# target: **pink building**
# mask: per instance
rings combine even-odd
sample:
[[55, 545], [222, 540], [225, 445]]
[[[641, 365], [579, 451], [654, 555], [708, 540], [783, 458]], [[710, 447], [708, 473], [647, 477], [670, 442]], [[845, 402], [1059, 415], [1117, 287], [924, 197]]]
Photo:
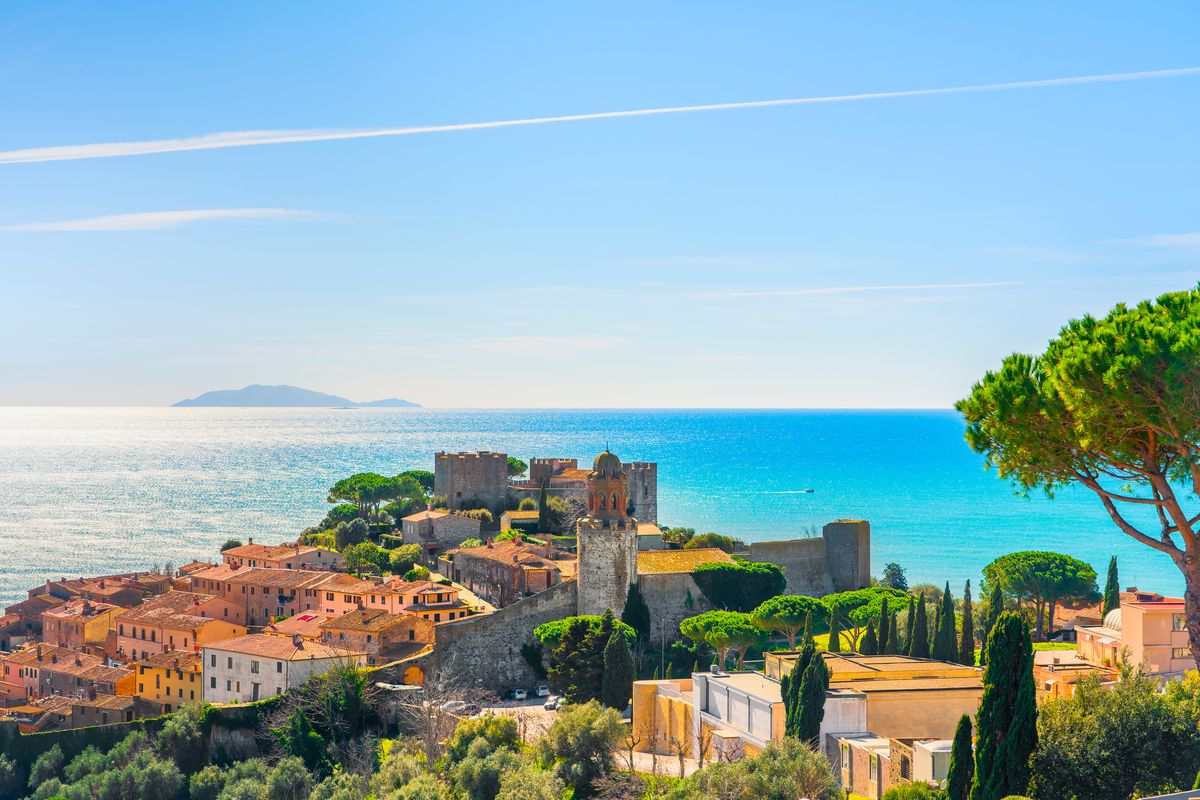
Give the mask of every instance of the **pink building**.
[[1180, 677], [1185, 672], [1197, 666], [1189, 650], [1183, 599], [1166, 597], [1153, 593], [1131, 590], [1122, 594], [1120, 607], [1109, 612], [1100, 626], [1082, 626], [1077, 628], [1077, 651], [1082, 658], [1090, 663], [1103, 666], [1115, 666], [1126, 648], [1131, 663], [1141, 665], [1149, 674], [1165, 678]]

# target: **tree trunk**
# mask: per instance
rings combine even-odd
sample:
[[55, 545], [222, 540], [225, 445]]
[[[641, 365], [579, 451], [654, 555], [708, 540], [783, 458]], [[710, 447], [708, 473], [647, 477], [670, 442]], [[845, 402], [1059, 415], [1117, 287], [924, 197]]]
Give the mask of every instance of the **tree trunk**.
[[1052, 597], [1048, 602], [1048, 608], [1046, 630], [1046, 635], [1048, 639], [1054, 632], [1054, 620], [1056, 604], [1056, 600]]
[[1036, 641], [1044, 641], [1043, 633], [1044, 629], [1043, 620], [1043, 614], [1045, 606], [1045, 601], [1039, 598], [1034, 604], [1035, 626], [1035, 632], [1034, 637]]
[[1194, 661], [1200, 668], [1200, 557], [1192, 554], [1184, 554], [1175, 559], [1185, 577], [1185, 622], [1189, 638], [1189, 647]]
[[795, 640], [797, 631], [794, 629], [790, 629], [784, 632], [788, 643], [789, 650], [795, 650]]

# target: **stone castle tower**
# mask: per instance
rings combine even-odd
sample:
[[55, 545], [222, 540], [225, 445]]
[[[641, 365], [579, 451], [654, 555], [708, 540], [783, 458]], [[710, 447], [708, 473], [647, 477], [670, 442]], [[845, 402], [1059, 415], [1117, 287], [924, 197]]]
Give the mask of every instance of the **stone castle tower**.
[[578, 580], [578, 614], [602, 614], [609, 608], [618, 616], [622, 613], [629, 585], [637, 581], [637, 520], [627, 514], [628, 497], [628, 478], [618, 457], [607, 450], [596, 458], [587, 479], [588, 495], [588, 513], [577, 521]]

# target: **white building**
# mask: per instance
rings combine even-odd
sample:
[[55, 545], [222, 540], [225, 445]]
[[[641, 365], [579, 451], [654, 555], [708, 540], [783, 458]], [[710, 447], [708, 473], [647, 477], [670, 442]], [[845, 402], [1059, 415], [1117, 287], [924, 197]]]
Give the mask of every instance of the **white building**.
[[231, 703], [255, 701], [280, 694], [342, 664], [350, 664], [361, 667], [366, 665], [366, 653], [342, 649], [304, 639], [298, 635], [291, 638], [275, 635], [253, 634], [202, 646], [203, 700], [210, 703]]

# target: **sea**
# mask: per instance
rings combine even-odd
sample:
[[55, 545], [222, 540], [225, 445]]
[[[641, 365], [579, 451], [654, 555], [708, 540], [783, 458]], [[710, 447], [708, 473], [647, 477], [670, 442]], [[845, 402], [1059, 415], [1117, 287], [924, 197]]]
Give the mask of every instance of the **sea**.
[[964, 421], [952, 410], [454, 410], [406, 409], [11, 408], [0, 408], [0, 605], [23, 600], [26, 590], [51, 578], [111, 573], [216, 558], [220, 544], [231, 538], [268, 543], [290, 540], [325, 514], [327, 488], [343, 476], [366, 470], [392, 475], [413, 468], [432, 469], [434, 452], [485, 449], [529, 457], [577, 457], [583, 466], [607, 446], [623, 459], [658, 462], [659, 524], [728, 534], [749, 542], [800, 536], [836, 518], [862, 518], [871, 522], [873, 572], [894, 561], [905, 569], [910, 584], [950, 582], [956, 597], [968, 579], [977, 591], [983, 565], [1009, 551], [1036, 549], [1067, 553], [1090, 562], [1103, 580], [1110, 556], [1117, 555], [1122, 584], [1177, 595], [1183, 580], [1170, 559], [1120, 534], [1092, 494], [1080, 489], [1021, 497], [964, 444]]

